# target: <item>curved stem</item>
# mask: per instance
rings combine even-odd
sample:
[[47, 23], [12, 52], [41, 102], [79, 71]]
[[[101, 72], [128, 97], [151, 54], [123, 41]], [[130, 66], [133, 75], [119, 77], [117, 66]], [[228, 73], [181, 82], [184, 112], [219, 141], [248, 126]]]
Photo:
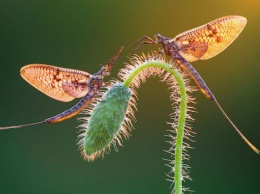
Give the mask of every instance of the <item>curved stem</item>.
[[174, 190], [173, 190], [175, 194], [182, 194], [182, 158], [183, 144], [184, 130], [186, 117], [187, 105], [187, 99], [186, 92], [185, 83], [180, 73], [176, 70], [172, 68], [172, 66], [166, 63], [156, 61], [152, 61], [150, 62], [146, 62], [141, 65], [140, 65], [133, 70], [125, 80], [123, 84], [127, 87], [130, 85], [136, 75], [143, 70], [147, 68], [154, 67], [161, 68], [172, 74], [175, 78], [177, 82], [179, 87], [180, 97], [180, 109], [178, 122], [177, 129], [177, 133], [175, 145], [174, 174]]

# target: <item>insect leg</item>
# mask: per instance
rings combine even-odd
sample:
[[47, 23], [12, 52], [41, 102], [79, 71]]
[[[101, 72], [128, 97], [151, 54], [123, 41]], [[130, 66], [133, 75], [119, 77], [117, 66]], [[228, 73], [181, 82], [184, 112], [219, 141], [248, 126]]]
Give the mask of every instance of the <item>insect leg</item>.
[[[155, 44], [156, 42], [154, 40], [147, 36], [143, 36], [143, 37], [139, 39], [131, 45], [128, 47], [132, 47], [136, 45], [138, 45], [129, 53], [131, 54], [133, 53], [139, 49], [144, 45], [147, 44]], [[139, 43], [141, 44], [138, 44]]]

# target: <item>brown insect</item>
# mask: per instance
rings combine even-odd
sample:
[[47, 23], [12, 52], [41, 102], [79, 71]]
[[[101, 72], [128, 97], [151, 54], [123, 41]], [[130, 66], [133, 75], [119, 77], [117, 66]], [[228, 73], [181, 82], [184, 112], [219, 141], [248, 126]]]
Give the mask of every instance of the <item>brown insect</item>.
[[[231, 44], [237, 37], [243, 29], [247, 23], [247, 19], [243, 17], [239, 16], [227, 16], [212, 21], [206, 24], [196, 28], [189, 30], [178, 35], [174, 38], [169, 38], [162, 36], [159, 34], [154, 34], [155, 40], [147, 36], [144, 36], [138, 40], [133, 44], [131, 46], [137, 45], [133, 52], [137, 50], [145, 44], [161, 44], [163, 48], [161, 52], [163, 52], [170, 57], [175, 60], [175, 64], [183, 69], [193, 80], [205, 96], [210, 100], [215, 102], [221, 111], [233, 127], [242, 138], [253, 150], [259, 154], [260, 152], [256, 147], [252, 145], [233, 123], [226, 114], [217, 101], [215, 97], [197, 71], [193, 67], [189, 62], [192, 62], [198, 60], [205, 60], [215, 56], [221, 52]], [[141, 43], [138, 45], [136, 44]]]
[[91, 102], [93, 98], [97, 93], [100, 88], [103, 84], [103, 78], [111, 73], [113, 63], [117, 60], [123, 49], [123, 47], [121, 47], [117, 54], [112, 57], [98, 72], [93, 75], [83, 71], [58, 67], [42, 64], [32, 64], [22, 67], [20, 72], [22, 77], [29, 83], [34, 87], [45, 94], [57, 100], [61, 101], [66, 102], [70, 101], [74, 99], [83, 97], [76, 105], [69, 109], [53, 117], [51, 117], [42, 121], [23, 125], [3, 127], [0, 127], [0, 130], [30, 126], [42, 123], [46, 123], [50, 124], [63, 121], [74, 116], [80, 112]]
[[196, 70], [187, 62], [192, 62], [198, 60], [205, 60], [213, 57], [218, 54], [226, 48], [233, 42], [243, 29], [247, 22], [246, 18], [239, 16], [227, 16], [215, 20], [199, 27], [189, 30], [178, 35], [174, 38], [169, 38], [162, 36], [159, 34], [154, 34], [155, 40], [145, 36], [135, 42], [132, 46], [137, 44], [141, 42], [133, 51], [133, 52], [139, 49], [142, 45], [147, 44], [161, 44], [163, 47], [163, 51], [174, 59], [176, 60], [176, 64], [186, 71], [194, 81], [206, 97], [215, 102], [215, 98], [214, 96]]

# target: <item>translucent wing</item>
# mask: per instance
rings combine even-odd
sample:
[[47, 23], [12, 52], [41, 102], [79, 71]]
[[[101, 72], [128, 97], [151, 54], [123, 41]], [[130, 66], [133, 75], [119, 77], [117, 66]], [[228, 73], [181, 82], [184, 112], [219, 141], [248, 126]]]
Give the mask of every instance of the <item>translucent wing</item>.
[[199, 59], [204, 60], [211, 58], [218, 54], [231, 44], [233, 42], [243, 29], [247, 22], [246, 18], [239, 16], [227, 16], [215, 20], [204, 25], [190, 30], [182, 33], [176, 36], [173, 40], [179, 49], [179, 53], [181, 54], [183, 58], [190, 62], [195, 61]]
[[78, 98], [83, 97], [87, 93], [89, 88], [88, 84], [92, 76], [92, 75], [82, 71], [71, 69], [63, 68], [42, 64], [31, 64], [25, 66], [21, 68], [20, 73], [23, 78], [34, 87], [50, 97], [60, 101], [67, 102], [73, 100], [74, 98]]

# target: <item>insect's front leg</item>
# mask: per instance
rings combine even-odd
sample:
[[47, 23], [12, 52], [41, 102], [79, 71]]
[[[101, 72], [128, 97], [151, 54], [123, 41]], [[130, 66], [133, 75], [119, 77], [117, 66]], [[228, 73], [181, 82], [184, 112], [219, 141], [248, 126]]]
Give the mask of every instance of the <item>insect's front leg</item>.
[[147, 36], [143, 36], [143, 37], [134, 42], [133, 44], [128, 47], [132, 47], [136, 45], [137, 45], [130, 53], [130, 55], [141, 48], [143, 45], [148, 44], [155, 44], [156, 42], [151, 38]]

